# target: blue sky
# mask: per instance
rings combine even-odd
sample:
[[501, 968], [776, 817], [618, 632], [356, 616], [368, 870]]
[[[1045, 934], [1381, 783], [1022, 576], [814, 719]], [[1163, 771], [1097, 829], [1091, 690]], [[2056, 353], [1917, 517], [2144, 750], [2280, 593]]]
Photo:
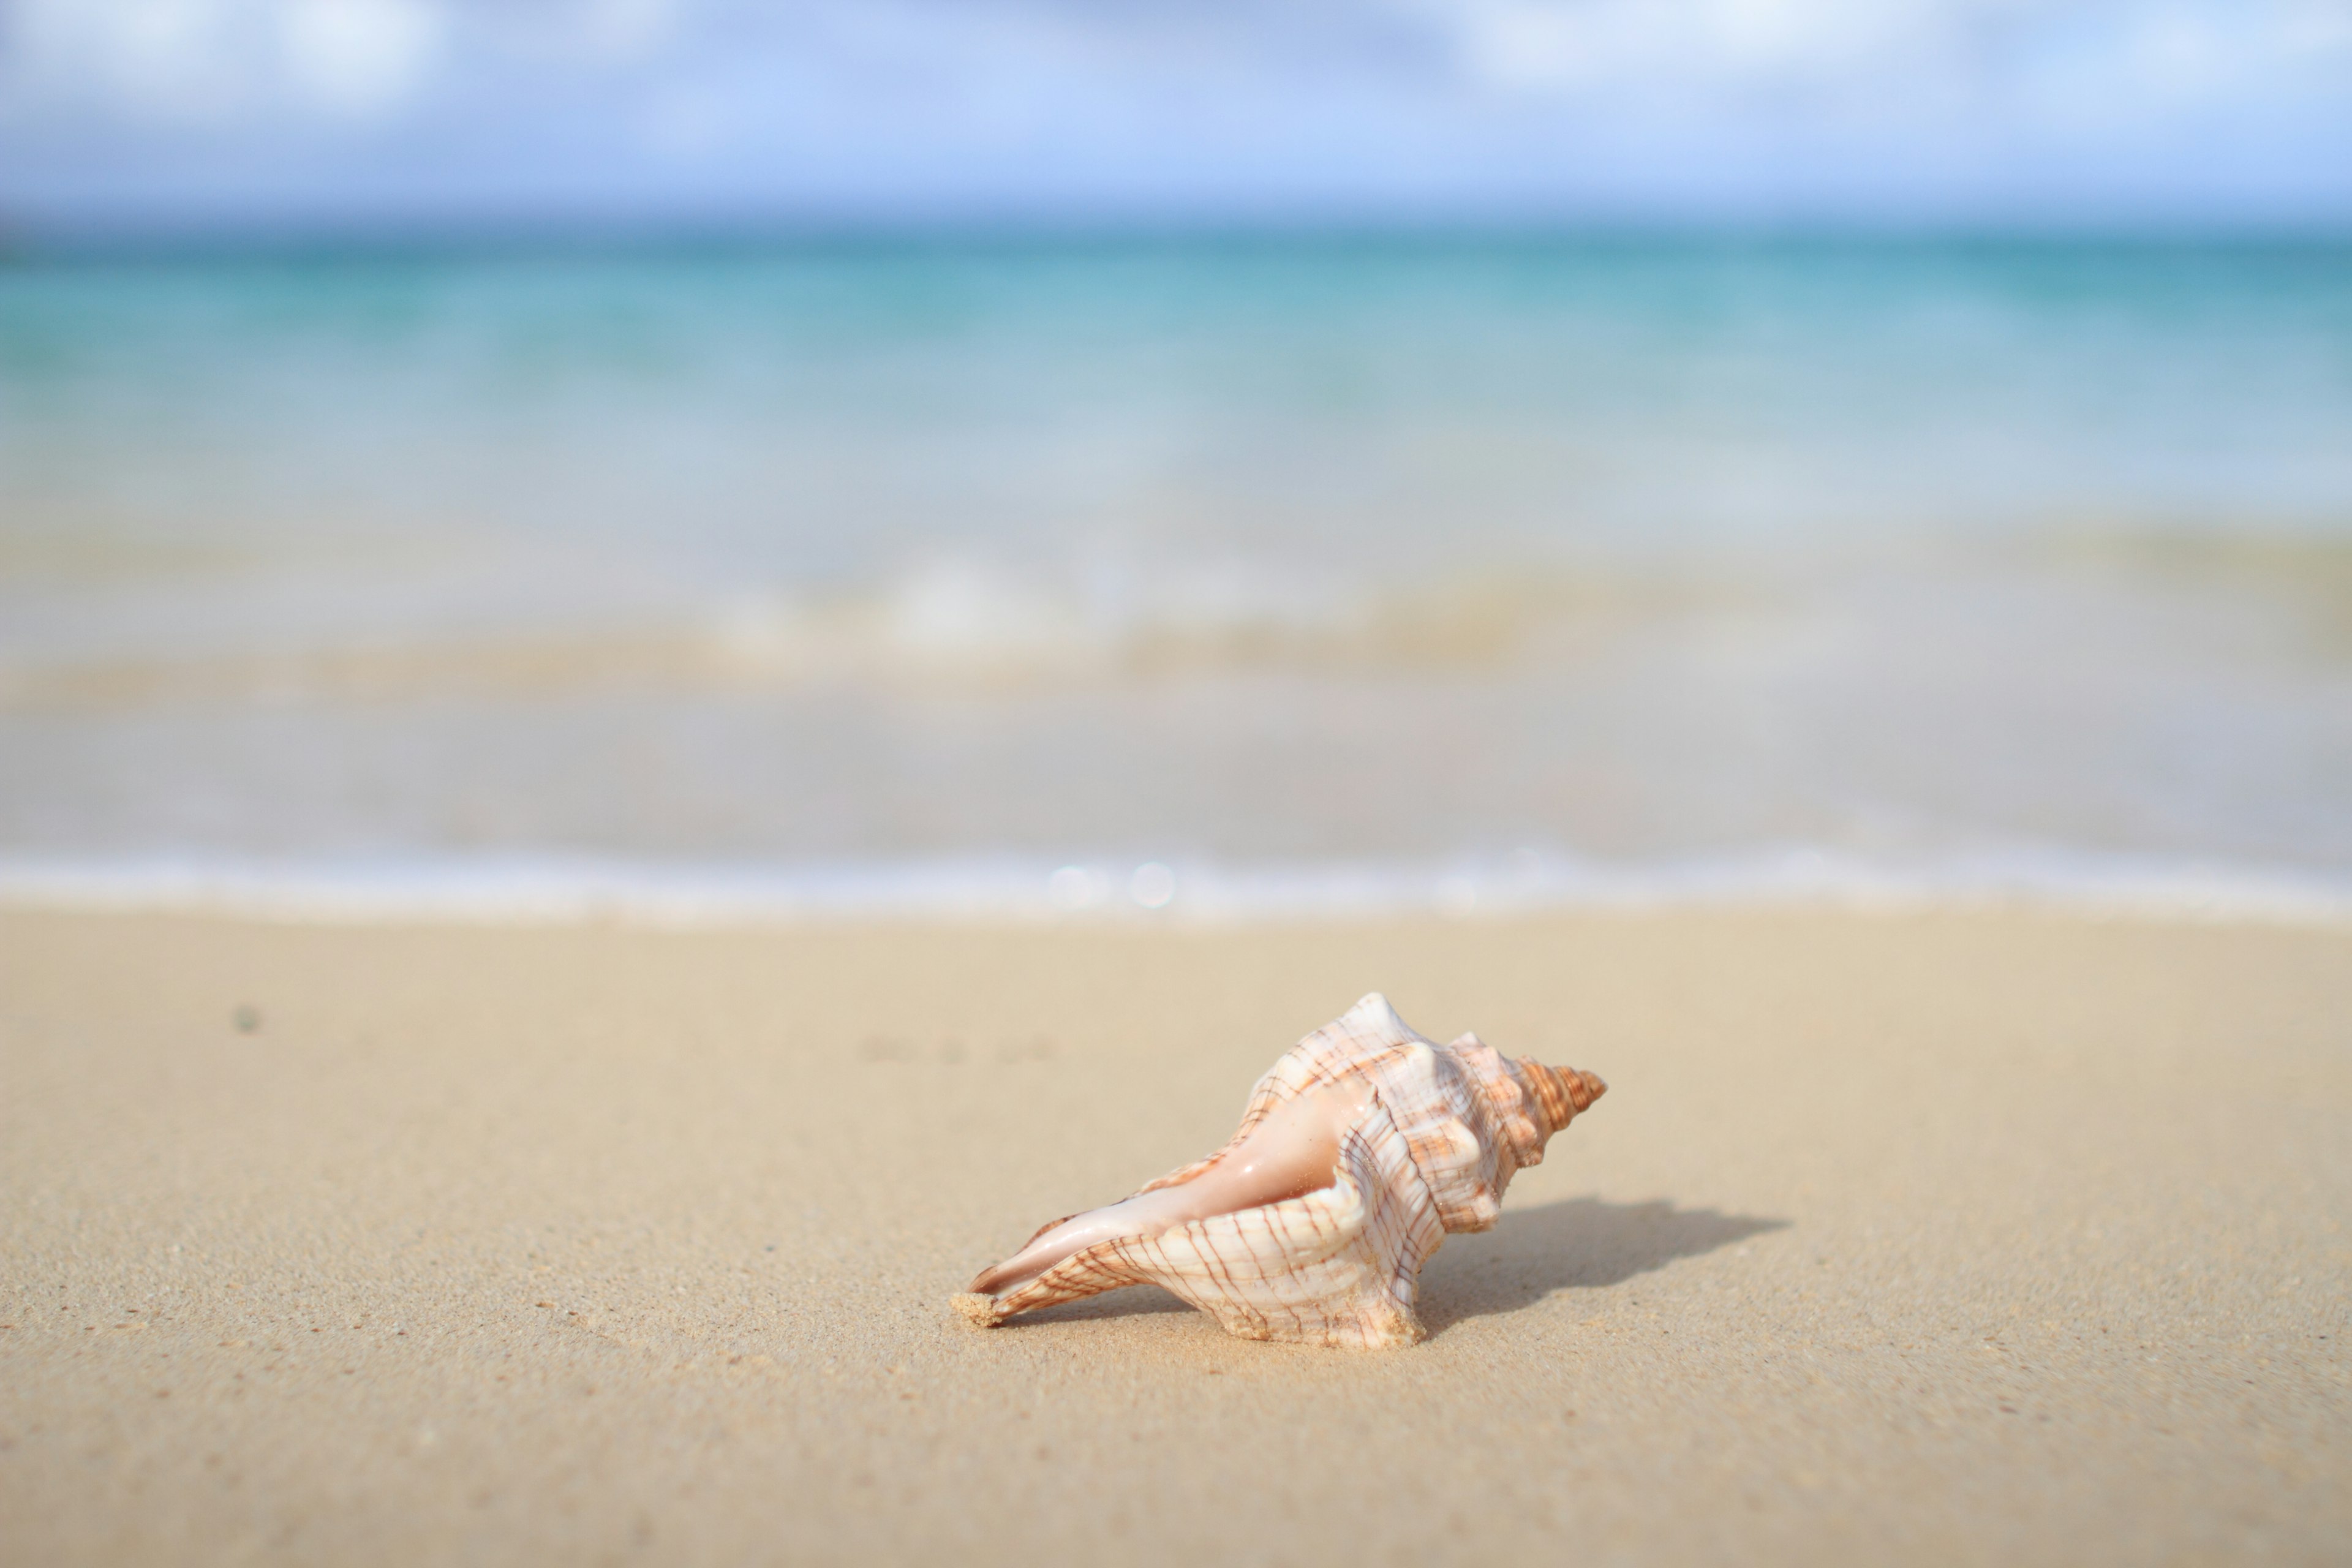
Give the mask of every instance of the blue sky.
[[2343, 224], [2352, 220], [2352, 0], [0, 0], [0, 216], [18, 225], [456, 221], [1657, 219]]

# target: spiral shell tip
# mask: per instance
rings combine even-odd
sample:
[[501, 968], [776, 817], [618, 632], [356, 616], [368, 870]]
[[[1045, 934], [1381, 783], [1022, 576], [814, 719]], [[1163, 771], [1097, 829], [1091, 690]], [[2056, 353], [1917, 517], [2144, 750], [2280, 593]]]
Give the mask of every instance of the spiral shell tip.
[[1556, 1068], [1529, 1058], [1518, 1058], [1522, 1076], [1534, 1093], [1551, 1132], [1559, 1131], [1576, 1115], [1589, 1109], [1606, 1090], [1607, 1085], [1595, 1074], [1570, 1068]]

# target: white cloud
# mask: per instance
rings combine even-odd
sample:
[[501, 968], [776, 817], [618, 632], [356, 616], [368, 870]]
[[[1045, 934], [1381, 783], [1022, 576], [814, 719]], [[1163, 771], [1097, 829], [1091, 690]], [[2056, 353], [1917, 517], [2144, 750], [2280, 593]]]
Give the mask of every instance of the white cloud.
[[588, 0], [581, 31], [595, 51], [612, 59], [639, 58], [652, 53], [671, 37], [685, 17], [687, 0]]
[[338, 115], [362, 116], [383, 112], [400, 104], [422, 80], [444, 36], [444, 18], [438, 7], [420, 0], [286, 0], [279, 16], [285, 61], [291, 85], [307, 101]]
[[19, 0], [12, 48], [4, 67], [5, 92], [22, 106], [15, 116], [109, 122], [134, 131], [142, 125], [268, 121], [292, 104], [342, 117], [379, 114], [398, 107], [425, 79], [445, 29], [437, 0]]
[[1690, 90], [1804, 89], [1817, 105], [1945, 97], [1961, 86], [1974, 103], [2016, 100], [2011, 88], [2056, 76], [2076, 95], [2095, 95], [2112, 107], [2161, 113], [2182, 98], [2222, 91], [2260, 99], [2316, 73], [2352, 89], [2352, 0], [1391, 0], [1430, 24], [1472, 79], [1512, 90], [1631, 98]]
[[238, 36], [242, 6], [213, 0], [19, 0], [11, 40], [6, 96], [32, 111], [129, 110], [140, 118], [176, 122], [217, 117], [240, 109], [251, 92], [248, 51]]

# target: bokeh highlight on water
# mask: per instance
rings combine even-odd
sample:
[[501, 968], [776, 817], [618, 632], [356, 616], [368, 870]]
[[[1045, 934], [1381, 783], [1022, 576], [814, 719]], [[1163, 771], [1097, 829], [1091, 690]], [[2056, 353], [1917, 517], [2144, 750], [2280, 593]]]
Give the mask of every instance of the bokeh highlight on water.
[[310, 903], [875, 909], [1468, 909], [1758, 888], [1978, 890], [2074, 885], [2341, 900], [2352, 859], [2352, 248], [2336, 244], [1426, 237], [912, 241], [575, 253], [253, 256], [23, 263], [0, 271], [0, 862], [11, 885], [132, 897], [297, 889]]

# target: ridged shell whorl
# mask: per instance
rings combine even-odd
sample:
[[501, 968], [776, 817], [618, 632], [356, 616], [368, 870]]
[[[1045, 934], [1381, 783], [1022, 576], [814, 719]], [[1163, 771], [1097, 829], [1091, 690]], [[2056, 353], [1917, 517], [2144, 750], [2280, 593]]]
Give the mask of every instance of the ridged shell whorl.
[[[1368, 1078], [1429, 1192], [1444, 1231], [1483, 1231], [1494, 1226], [1504, 1193], [1517, 1170], [1540, 1163], [1548, 1138], [1576, 1112], [1559, 1073], [1529, 1061], [1510, 1062], [1469, 1033], [1442, 1047], [1413, 1031], [1380, 993], [1367, 995], [1341, 1017], [1307, 1036], [1260, 1080], [1230, 1148], [1240, 1143], [1275, 1107], [1319, 1084], [1351, 1077]], [[1210, 1161], [1153, 1182], [1147, 1191], [1187, 1179]], [[1570, 1107], [1555, 1116], [1554, 1105]]]
[[1155, 1282], [1217, 1316], [1227, 1331], [1246, 1337], [1362, 1348], [1409, 1343], [1422, 1335], [1414, 1307], [1419, 1269], [1448, 1233], [1492, 1228], [1513, 1174], [1541, 1161], [1549, 1140], [1606, 1090], [1592, 1074], [1503, 1057], [1469, 1033], [1442, 1046], [1417, 1034], [1375, 993], [1288, 1050], [1256, 1084], [1234, 1140], [1215, 1154], [1157, 1179], [1123, 1202], [1042, 1228], [1021, 1253], [982, 1274], [955, 1306], [973, 1321], [991, 1326], [1017, 1312], [1132, 1283]]

